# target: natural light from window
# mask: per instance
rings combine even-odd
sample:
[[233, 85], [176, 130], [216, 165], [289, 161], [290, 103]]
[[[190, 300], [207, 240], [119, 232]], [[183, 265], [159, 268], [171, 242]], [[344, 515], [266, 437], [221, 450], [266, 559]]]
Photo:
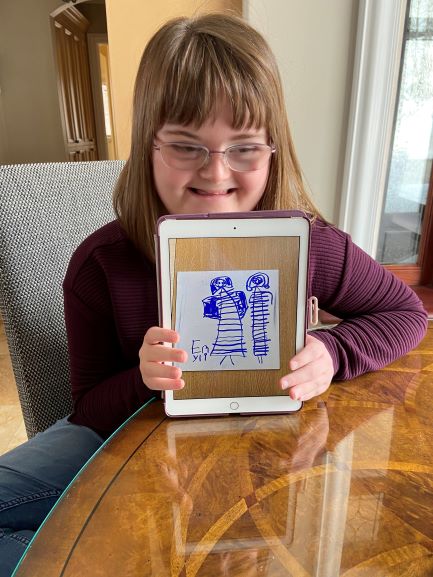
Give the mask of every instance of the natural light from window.
[[413, 264], [417, 262], [422, 223], [427, 197], [432, 166], [433, 148], [433, 0], [411, 0], [406, 23], [403, 51], [403, 58], [391, 156], [379, 235], [379, 240], [376, 258], [380, 262], [386, 264]]

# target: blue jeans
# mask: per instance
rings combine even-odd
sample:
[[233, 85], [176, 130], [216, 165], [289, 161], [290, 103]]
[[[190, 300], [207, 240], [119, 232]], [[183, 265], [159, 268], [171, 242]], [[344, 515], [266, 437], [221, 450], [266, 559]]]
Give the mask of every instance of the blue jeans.
[[0, 457], [0, 577], [10, 577], [31, 539], [63, 491], [84, 464], [103, 443], [103, 439], [89, 428], [72, 424], [65, 417], [43, 432], [38, 434], [27, 442]]

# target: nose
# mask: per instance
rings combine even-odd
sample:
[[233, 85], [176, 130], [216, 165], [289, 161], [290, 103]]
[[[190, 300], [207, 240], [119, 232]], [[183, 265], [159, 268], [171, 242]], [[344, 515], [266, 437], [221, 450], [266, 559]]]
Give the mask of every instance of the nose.
[[206, 163], [200, 168], [200, 173], [203, 177], [216, 182], [220, 182], [226, 179], [230, 174], [230, 170], [231, 170], [226, 161], [225, 153], [218, 151], [211, 151], [208, 159]]

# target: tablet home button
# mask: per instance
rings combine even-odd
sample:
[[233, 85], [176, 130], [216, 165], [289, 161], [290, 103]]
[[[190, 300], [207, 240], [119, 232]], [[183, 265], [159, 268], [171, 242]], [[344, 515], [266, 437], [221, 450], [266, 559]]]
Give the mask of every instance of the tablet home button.
[[237, 410], [239, 407], [239, 403], [235, 402], [231, 402], [230, 404], [230, 408], [233, 410]]

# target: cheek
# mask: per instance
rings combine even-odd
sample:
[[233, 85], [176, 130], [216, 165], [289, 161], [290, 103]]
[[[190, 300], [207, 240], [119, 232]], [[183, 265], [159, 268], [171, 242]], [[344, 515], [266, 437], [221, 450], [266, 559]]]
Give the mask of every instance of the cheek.
[[245, 174], [242, 176], [243, 182], [243, 188], [256, 193], [256, 194], [263, 193], [265, 189], [268, 180], [269, 170], [265, 169], [267, 170], [253, 172], [255, 173]]
[[171, 169], [162, 162], [160, 158], [154, 156], [153, 161], [153, 173], [155, 185], [160, 196], [164, 196], [164, 194], [167, 190], [171, 190], [182, 185], [185, 179], [185, 173]]
[[159, 155], [154, 154], [153, 159], [153, 172], [154, 180], [156, 184], [162, 183], [167, 180], [167, 177], [170, 172], [167, 168], [162, 162]]

